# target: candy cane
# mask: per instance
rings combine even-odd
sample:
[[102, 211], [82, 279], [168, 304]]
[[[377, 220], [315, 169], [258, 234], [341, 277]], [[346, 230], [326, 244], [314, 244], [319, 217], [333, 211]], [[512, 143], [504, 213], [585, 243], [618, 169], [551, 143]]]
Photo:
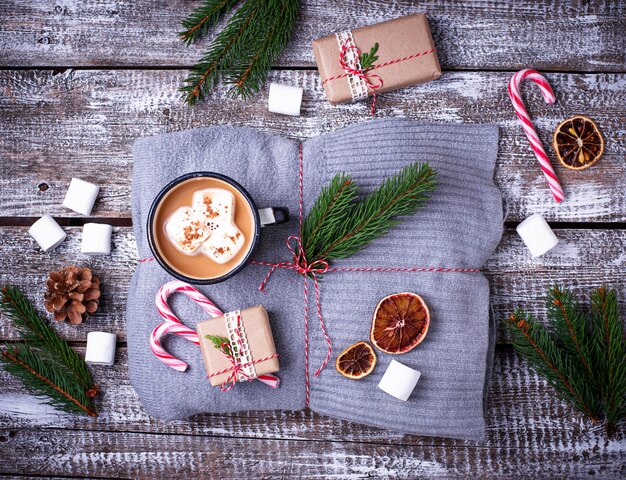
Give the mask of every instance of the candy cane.
[[516, 113], [522, 124], [523, 129], [538, 160], [554, 197], [555, 201], [559, 203], [564, 200], [564, 194], [558, 179], [552, 167], [521, 98], [519, 88], [520, 85], [524, 79], [528, 79], [536, 83], [539, 87], [546, 103], [551, 104], [555, 102], [555, 96], [553, 91], [547, 81], [540, 73], [535, 70], [529, 69], [523, 69], [512, 76], [508, 86], [508, 93]]
[[150, 338], [150, 346], [153, 353], [166, 365], [178, 371], [184, 371], [188, 368], [188, 364], [168, 353], [162, 346], [161, 340], [164, 335], [171, 334], [177, 334], [198, 345], [200, 343], [196, 331], [185, 326], [175, 315], [167, 303], [168, 297], [175, 292], [181, 292], [188, 296], [204, 310], [207, 314], [213, 318], [224, 315], [222, 311], [199, 291], [190, 285], [180, 281], [172, 281], [161, 287], [157, 293], [155, 301], [158, 312], [165, 321], [154, 329]]

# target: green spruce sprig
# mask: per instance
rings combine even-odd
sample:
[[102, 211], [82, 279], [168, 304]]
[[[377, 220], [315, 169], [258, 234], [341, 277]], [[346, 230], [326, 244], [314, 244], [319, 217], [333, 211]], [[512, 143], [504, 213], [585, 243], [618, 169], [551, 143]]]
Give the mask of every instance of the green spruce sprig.
[[593, 370], [593, 361], [591, 357], [591, 347], [590, 336], [588, 333], [590, 326], [585, 314], [581, 311], [578, 300], [572, 292], [558, 287], [554, 287], [548, 290], [546, 303], [547, 313], [548, 317], [552, 319], [555, 331], [561, 343], [562, 347], [566, 349], [572, 357], [576, 359], [584, 369], [589, 380], [595, 383], [595, 376]]
[[[299, 7], [299, 0], [245, 0], [225, 26], [215, 37], [204, 56], [191, 70], [181, 90], [187, 103], [191, 105], [202, 99], [222, 80], [231, 85], [230, 94], [247, 98], [259, 90], [267, 77], [269, 70], [287, 44], [294, 28]], [[204, 5], [195, 11], [183, 23], [185, 30], [179, 36], [187, 45], [198, 39], [223, 15], [233, 8], [237, 1], [227, 1], [205, 0]]]
[[616, 291], [601, 287], [594, 291], [591, 296], [591, 309], [594, 334], [592, 336], [592, 355], [595, 360], [596, 374], [604, 406], [608, 434], [611, 435], [615, 432], [617, 424], [626, 417], [626, 343], [624, 339], [624, 325], [619, 319], [619, 311]]
[[224, 344], [224, 353], [227, 355], [231, 355], [230, 342], [228, 338], [222, 336], [212, 335], [205, 335], [205, 337], [212, 342], [213, 346], [217, 349], [221, 351]]
[[529, 363], [532, 367], [552, 385], [562, 399], [569, 403], [572, 407], [588, 416], [595, 423], [604, 418], [609, 437], [615, 432], [618, 423], [626, 418], [626, 341], [624, 337], [624, 325], [619, 316], [616, 291], [601, 287], [591, 294], [591, 316], [587, 315], [581, 308], [575, 295], [566, 289], [555, 287], [549, 290], [547, 296], [547, 309], [548, 323], [547, 327], [537, 322], [528, 314], [518, 311], [504, 321], [511, 335], [513, 346]]
[[304, 221], [302, 235], [302, 240], [308, 261], [346, 258], [361, 250], [374, 240], [384, 235], [400, 221], [396, 217], [414, 213], [428, 199], [428, 194], [436, 189], [436, 172], [425, 163], [413, 163], [383, 182], [380, 187], [357, 202], [357, 188], [350, 178], [344, 175], [337, 175], [322, 192]]
[[18, 288], [8, 285], [2, 289], [0, 296], [0, 311], [11, 320], [22, 337], [22, 341], [7, 345], [1, 351], [1, 357], [5, 364], [6, 370], [21, 379], [26, 386], [41, 395], [48, 397], [48, 403], [71, 413], [81, 412], [93, 416], [98, 416], [92, 400], [98, 394], [98, 387], [93, 384], [87, 367], [83, 359], [47, 323], [37, 312], [34, 307]]
[[378, 59], [379, 58], [376, 54], [379, 47], [378, 41], [376, 42], [369, 52], [362, 53], [359, 58], [360, 66], [362, 70], [366, 71], [371, 68]]
[[588, 376], [581, 371], [580, 366], [557, 342], [546, 328], [524, 312], [516, 311], [508, 320], [509, 331], [510, 331], [514, 348], [530, 363], [532, 367], [552, 385], [562, 398], [572, 405], [575, 409], [584, 413], [595, 423], [599, 421], [600, 407], [588, 381]]
[[229, 11], [236, 4], [238, 0], [205, 0], [202, 5], [196, 8], [182, 23], [184, 30], [178, 34], [180, 39], [188, 46], [205, 35], [211, 27], [215, 25], [221, 17]]

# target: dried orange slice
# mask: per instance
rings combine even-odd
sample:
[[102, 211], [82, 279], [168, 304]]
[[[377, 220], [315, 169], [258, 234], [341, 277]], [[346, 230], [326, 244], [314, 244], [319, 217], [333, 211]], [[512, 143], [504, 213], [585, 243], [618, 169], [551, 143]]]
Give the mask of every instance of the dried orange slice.
[[561, 122], [557, 127], [554, 133], [553, 142], [553, 147], [561, 164], [569, 169], [578, 170], [582, 170], [587, 168], [594, 164], [602, 156], [604, 149], [604, 140], [595, 122], [586, 116], [577, 115]]
[[388, 295], [380, 301], [374, 311], [370, 335], [370, 339], [374, 346], [384, 352], [392, 354], [406, 353], [416, 347], [423, 340], [427, 333], [430, 321], [429, 311], [427, 305], [419, 295], [407, 292]]
[[371, 373], [376, 365], [377, 359], [375, 352], [371, 346], [367, 342], [361, 341], [350, 346], [340, 353], [336, 360], [335, 366], [338, 372], [345, 377], [356, 380], [363, 378]]

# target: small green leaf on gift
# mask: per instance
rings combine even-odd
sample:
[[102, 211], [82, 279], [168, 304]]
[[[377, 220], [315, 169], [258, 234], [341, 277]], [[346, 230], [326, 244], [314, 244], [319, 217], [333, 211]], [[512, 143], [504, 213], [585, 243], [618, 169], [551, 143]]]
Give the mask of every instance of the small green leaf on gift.
[[228, 338], [220, 336], [214, 335], [207, 335], [204, 337], [211, 341], [216, 349], [221, 350], [223, 345], [225, 344], [224, 353], [230, 356], [231, 352], [230, 347], [230, 342]]
[[362, 53], [359, 58], [361, 69], [366, 70], [370, 69], [379, 58], [376, 54], [379, 46], [377, 41], [371, 49], [369, 53]]

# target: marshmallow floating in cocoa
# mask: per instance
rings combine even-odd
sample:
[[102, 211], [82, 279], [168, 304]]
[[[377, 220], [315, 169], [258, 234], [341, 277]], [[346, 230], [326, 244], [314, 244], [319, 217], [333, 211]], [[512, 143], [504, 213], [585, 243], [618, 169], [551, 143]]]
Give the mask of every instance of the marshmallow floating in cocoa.
[[204, 217], [197, 215], [195, 211], [190, 207], [180, 207], [170, 216], [166, 222], [165, 229], [168, 237], [175, 247], [183, 253], [187, 255], [192, 255], [196, 254], [199, 247], [208, 239], [211, 234], [211, 230], [205, 221]]
[[99, 192], [99, 187], [96, 185], [78, 178], [72, 178], [63, 203], [64, 206], [76, 212], [86, 216], [90, 215]]
[[116, 335], [112, 333], [102, 332], [89, 332], [87, 335], [87, 343], [85, 357], [85, 362], [90, 364], [111, 366], [114, 364], [116, 347]]
[[293, 116], [300, 116], [301, 106], [303, 94], [303, 88], [275, 83], [270, 83], [269, 93], [268, 108], [270, 112]]
[[47, 252], [55, 248], [66, 239], [66, 233], [50, 215], [44, 215], [31, 226], [28, 232], [36, 241], [44, 252]]
[[554, 233], [544, 218], [541, 214], [534, 214], [519, 224], [516, 229], [518, 233], [534, 257], [539, 257], [546, 253], [557, 245], [559, 241]]
[[234, 196], [230, 191], [219, 188], [209, 188], [195, 192], [193, 196], [193, 205], [194, 213], [204, 219], [206, 224], [212, 231], [218, 228], [220, 223], [225, 221], [230, 223], [234, 220], [235, 202]]
[[86, 254], [95, 255], [109, 255], [111, 251], [112, 226], [107, 224], [86, 223], [83, 227], [82, 233], [81, 252]]
[[203, 253], [218, 264], [224, 264], [231, 260], [241, 249], [245, 241], [244, 235], [234, 224], [228, 223], [223, 223], [213, 232], [208, 240], [203, 244], [202, 249]]

